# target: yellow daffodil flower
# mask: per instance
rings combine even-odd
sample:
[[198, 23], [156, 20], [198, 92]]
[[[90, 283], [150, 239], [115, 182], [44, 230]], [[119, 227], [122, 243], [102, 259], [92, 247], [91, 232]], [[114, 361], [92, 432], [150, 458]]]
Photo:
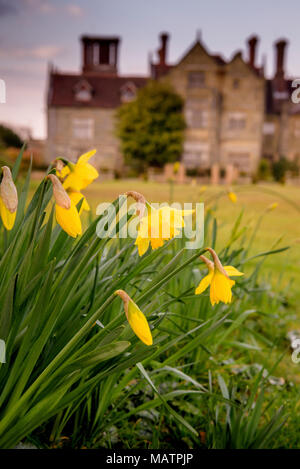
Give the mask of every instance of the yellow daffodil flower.
[[76, 206], [77, 206], [79, 202], [83, 199], [83, 201], [79, 212], [80, 216], [83, 210], [88, 211], [90, 211], [90, 207], [87, 201], [85, 196], [80, 192], [74, 191], [67, 191], [67, 193], [69, 197], [74, 204]]
[[[137, 245], [139, 254], [141, 256], [147, 251], [150, 244], [153, 250], [162, 246], [165, 241], [171, 239], [177, 235], [180, 234], [181, 228], [185, 226], [184, 216], [192, 214], [195, 210], [180, 210], [166, 206], [156, 209], [147, 203], [143, 195], [135, 191], [129, 191], [124, 194], [133, 197], [137, 204], [137, 214], [140, 220], [135, 245]], [[148, 212], [144, 215], [145, 211]]]
[[114, 293], [122, 299], [124, 306], [124, 310], [128, 321], [133, 331], [140, 340], [145, 344], [149, 346], [153, 344], [152, 336], [149, 325], [145, 316], [134, 302], [124, 290], [118, 290]]
[[76, 164], [70, 163], [63, 168], [60, 172], [65, 178], [63, 183], [63, 187], [67, 190], [67, 189], [78, 192], [85, 188], [96, 179], [98, 178], [99, 174], [97, 170], [88, 162], [91, 157], [96, 153], [96, 150], [92, 150], [80, 156]]
[[4, 226], [7, 230], [11, 230], [13, 228], [15, 221], [18, 204], [18, 196], [16, 188], [12, 178], [11, 172], [8, 166], [2, 167], [3, 177], [0, 186], [0, 215]]
[[228, 191], [227, 196], [228, 194], [228, 197], [232, 203], [236, 203], [237, 201], [237, 195], [232, 191]]
[[55, 201], [55, 207], [56, 221], [67, 234], [72, 237], [76, 237], [82, 234], [82, 229], [80, 217], [78, 212], [74, 203], [70, 198], [59, 180], [55, 175], [51, 174], [47, 176], [51, 180], [53, 187], [53, 194]]
[[213, 306], [221, 301], [228, 305], [232, 300], [232, 292], [231, 290], [235, 283], [236, 282], [232, 280], [228, 277], [235, 276], [240, 276], [244, 275], [242, 272], [238, 271], [235, 267], [231, 266], [222, 266], [222, 265], [217, 255], [213, 249], [210, 248], [206, 249], [210, 252], [213, 258], [213, 262], [208, 259], [204, 256], [199, 257], [204, 261], [208, 268], [208, 274], [201, 281], [195, 291], [195, 294], [200, 294], [206, 290], [210, 285], [210, 301]]
[[277, 202], [273, 202], [275, 203], [270, 204], [267, 208], [266, 210], [268, 211], [272, 211], [278, 207], [278, 203]]
[[173, 166], [173, 170], [174, 174], [177, 174], [179, 172], [180, 166], [180, 162], [178, 161], [176, 162], [175, 162]]
[[161, 247], [164, 243], [164, 241], [171, 239], [179, 234], [181, 230], [181, 228], [185, 226], [184, 217], [186, 215], [192, 214], [194, 210], [179, 210], [166, 206], [156, 209], [149, 206], [147, 215], [141, 218], [137, 237], [135, 243], [138, 247], [139, 256], [142, 256], [147, 250], [150, 243], [153, 250]]

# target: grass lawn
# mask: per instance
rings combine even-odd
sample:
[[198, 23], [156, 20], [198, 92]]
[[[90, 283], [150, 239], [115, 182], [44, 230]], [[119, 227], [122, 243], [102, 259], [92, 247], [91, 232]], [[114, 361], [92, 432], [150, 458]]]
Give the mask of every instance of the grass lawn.
[[[187, 185], [174, 185], [173, 201], [182, 203], [187, 202], [204, 202], [206, 209], [214, 207], [217, 220], [219, 233], [218, 240], [222, 239], [222, 246], [229, 236], [234, 222], [242, 210], [244, 210], [243, 221], [242, 225], [249, 231], [253, 230], [259, 218], [270, 204], [278, 202], [277, 208], [271, 211], [266, 212], [262, 219], [252, 248], [253, 254], [271, 249], [273, 245], [281, 239], [278, 247], [290, 246], [289, 250], [266, 258], [265, 265], [265, 275], [272, 275], [272, 280], [276, 285], [280, 281], [281, 287], [288, 288], [291, 281], [291, 297], [297, 305], [300, 301], [300, 187], [284, 186], [276, 184], [233, 186], [238, 198], [236, 205], [232, 203], [224, 192], [224, 186], [208, 186], [204, 193], [200, 186]], [[145, 182], [138, 180], [118, 180], [92, 184], [85, 192], [89, 202], [94, 212], [99, 203], [113, 201], [118, 195], [130, 190], [135, 190], [142, 193], [149, 202], [170, 202], [170, 188], [169, 184]]]

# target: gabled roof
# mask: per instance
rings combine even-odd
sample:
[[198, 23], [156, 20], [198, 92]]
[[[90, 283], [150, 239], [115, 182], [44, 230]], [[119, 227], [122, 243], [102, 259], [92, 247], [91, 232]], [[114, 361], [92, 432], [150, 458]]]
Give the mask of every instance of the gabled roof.
[[[124, 76], [88, 74], [62, 74], [55, 72], [51, 72], [50, 79], [48, 97], [48, 107], [97, 107], [109, 109], [114, 109], [121, 105], [121, 90], [127, 82], [133, 83], [138, 90], [146, 84], [148, 78], [144, 77], [128, 76]], [[91, 86], [92, 94], [92, 99], [87, 103], [80, 102], [76, 98], [76, 86], [83, 81]]]
[[207, 49], [205, 45], [203, 43], [198, 37], [195, 42], [192, 45], [183, 55], [176, 65], [180, 65], [186, 58], [189, 55], [195, 50], [198, 49], [218, 65], [222, 65], [226, 64], [226, 61], [218, 54], [210, 54]]

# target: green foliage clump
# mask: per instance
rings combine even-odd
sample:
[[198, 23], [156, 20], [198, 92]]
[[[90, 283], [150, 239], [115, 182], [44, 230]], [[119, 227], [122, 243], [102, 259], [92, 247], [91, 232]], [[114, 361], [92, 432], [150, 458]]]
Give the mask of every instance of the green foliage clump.
[[7, 148], [12, 147], [17, 148], [21, 148], [23, 144], [23, 142], [17, 134], [11, 129], [3, 125], [0, 125], [0, 147]]
[[145, 170], [148, 166], [162, 167], [169, 162], [174, 162], [179, 160], [182, 152], [183, 138], [183, 132], [185, 127], [185, 123], [183, 115], [183, 101], [181, 97], [173, 91], [169, 85], [152, 81], [139, 91], [135, 100], [124, 104], [119, 108], [117, 115], [117, 133], [121, 140], [121, 147], [126, 162], [139, 170]]
[[[52, 188], [49, 180], [44, 177], [28, 204], [30, 167], [24, 182], [18, 183], [19, 203], [15, 224], [11, 231], [6, 232], [0, 222], [0, 337], [6, 345], [6, 361], [0, 363], [0, 448], [11, 448], [24, 438], [29, 438], [39, 446], [66, 446], [74, 448], [125, 447], [174, 447], [184, 444], [188, 447], [227, 448], [264, 448], [276, 445], [275, 438], [286, 421], [284, 408], [277, 405], [277, 397], [272, 380], [278, 360], [274, 354], [285, 310], [279, 294], [275, 294], [259, 278], [259, 272], [266, 257], [283, 252], [286, 248], [271, 247], [269, 251], [252, 255], [257, 228], [249, 241], [242, 225], [243, 211], [238, 217], [226, 242], [222, 236], [219, 243], [219, 227], [212, 211], [206, 214], [203, 228], [207, 245], [214, 246], [217, 242], [221, 262], [225, 265], [233, 265], [247, 273], [235, 286], [235, 298], [231, 305], [218, 304], [211, 308], [208, 292], [195, 296], [195, 287], [208, 272], [199, 257], [203, 250], [191, 251], [185, 248], [185, 239], [174, 239], [140, 257], [131, 239], [106, 236], [108, 230], [116, 236], [133, 215], [123, 210], [126, 199], [123, 195], [112, 204], [116, 211], [99, 213], [79, 239], [70, 238], [58, 225], [53, 226]], [[147, 348], [130, 329], [120, 300], [114, 293], [124, 287], [146, 315], [152, 330], [154, 345]], [[12, 170], [12, 177], [17, 181], [22, 155], [22, 150]]]
[[269, 160], [262, 158], [259, 163], [256, 176], [256, 180], [260, 180], [265, 181], [271, 178], [271, 166]]

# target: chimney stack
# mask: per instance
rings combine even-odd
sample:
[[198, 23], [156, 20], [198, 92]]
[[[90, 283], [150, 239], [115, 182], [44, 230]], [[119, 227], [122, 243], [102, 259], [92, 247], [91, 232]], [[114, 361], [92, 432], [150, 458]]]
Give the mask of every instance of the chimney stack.
[[285, 72], [285, 50], [288, 43], [289, 42], [284, 39], [280, 39], [282, 40], [278, 40], [275, 44], [276, 52], [276, 70], [275, 77], [282, 78], [284, 78]]
[[161, 33], [160, 36], [160, 43], [161, 43], [160, 47], [158, 51], [159, 59], [159, 65], [166, 65], [167, 47], [169, 38], [169, 34], [167, 33]]
[[256, 49], [258, 41], [258, 40], [257, 36], [251, 36], [248, 40], [249, 61], [250, 66], [255, 67], [256, 55]]

